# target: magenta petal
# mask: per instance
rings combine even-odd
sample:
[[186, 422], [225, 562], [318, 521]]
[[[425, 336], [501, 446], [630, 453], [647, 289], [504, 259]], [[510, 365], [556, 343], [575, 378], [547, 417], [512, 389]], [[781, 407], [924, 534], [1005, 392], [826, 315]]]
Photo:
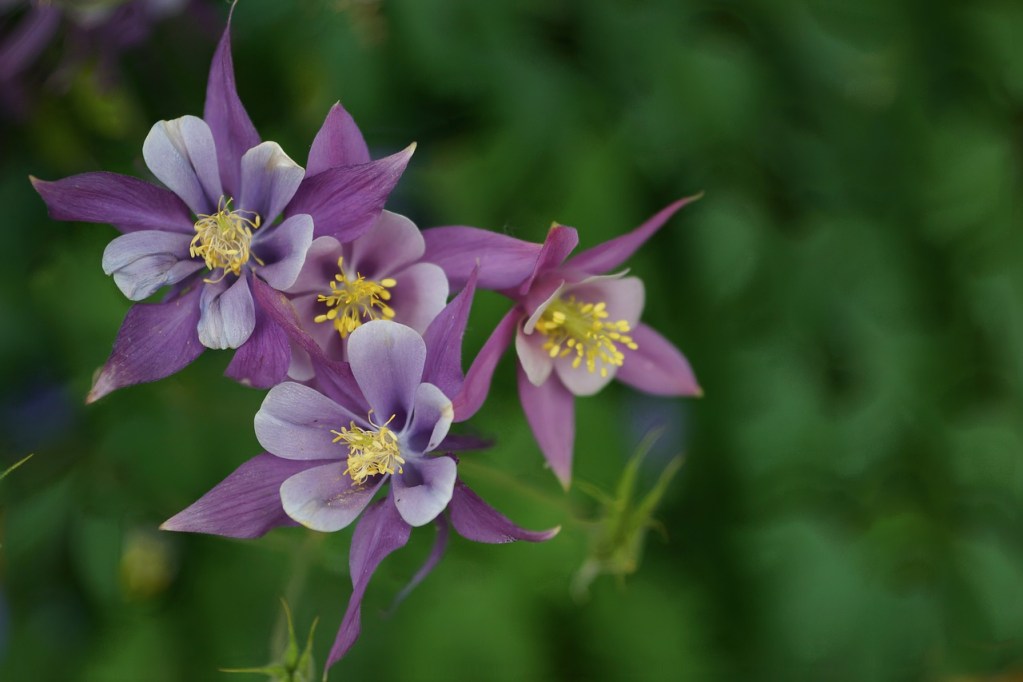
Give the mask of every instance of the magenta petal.
[[115, 340], [113, 351], [96, 379], [86, 400], [92, 402], [121, 387], [161, 379], [178, 371], [192, 362], [205, 349], [197, 338], [196, 327], [199, 316], [198, 300], [200, 288], [194, 288], [167, 302], [156, 304], [135, 304], [128, 312]]
[[350, 571], [354, 588], [343, 619], [327, 661], [328, 668], [342, 658], [356, 641], [360, 633], [361, 602], [373, 574], [383, 559], [407, 543], [411, 532], [411, 527], [403, 521], [390, 499], [383, 499], [368, 508], [354, 531], [350, 552]]
[[[258, 388], [269, 388], [279, 383], [285, 378], [291, 359], [291, 348], [287, 335], [281, 327], [272, 321], [266, 312], [257, 306], [255, 310], [255, 326], [248, 340], [238, 348], [224, 374], [246, 385]], [[252, 286], [267, 286], [254, 277], [252, 282]]]
[[449, 536], [449, 524], [442, 514], [433, 520], [436, 527], [436, 539], [429, 555], [424, 563], [409, 582], [394, 599], [390, 605], [389, 612], [393, 612], [400, 604], [432, 571], [437, 565], [443, 556], [446, 549]]
[[259, 144], [260, 138], [237, 93], [231, 53], [230, 18], [212, 60], [207, 87], [203, 118], [210, 127], [215, 142], [224, 192], [229, 196], [238, 196], [240, 188], [240, 161], [245, 152]]
[[332, 431], [348, 426], [354, 420], [365, 426], [365, 422], [313, 388], [293, 382], [285, 382], [271, 388], [254, 418], [255, 434], [261, 446], [274, 455], [289, 459], [306, 460], [347, 459], [347, 446], [343, 443], [334, 443]]
[[465, 376], [465, 380], [460, 391], [453, 397], [452, 401], [455, 414], [454, 421], [461, 422], [468, 420], [481, 408], [489, 392], [492, 376], [501, 357], [513, 339], [522, 314], [521, 310], [516, 306], [503, 317], [474, 360]]
[[351, 370], [368, 403], [374, 411], [376, 423], [383, 424], [393, 416], [395, 421], [391, 428], [399, 431], [404, 429], [411, 413], [417, 387], [421, 384], [426, 356], [426, 346], [421, 336], [409, 327], [391, 321], [374, 320], [360, 326], [348, 338], [348, 353]]
[[565, 263], [565, 267], [593, 274], [605, 273], [620, 266], [671, 217], [684, 206], [702, 197], [703, 193], [678, 200], [660, 211], [644, 223], [630, 232], [579, 253]]
[[522, 368], [518, 367], [518, 387], [521, 404], [537, 442], [549, 465], [563, 487], [568, 488], [571, 481], [571, 475], [575, 425], [574, 420], [574, 396], [564, 386], [557, 377], [552, 375], [543, 385], [535, 386], [531, 383]]
[[296, 524], [284, 511], [279, 494], [280, 485], [287, 479], [305, 469], [321, 465], [319, 461], [297, 461], [278, 458], [264, 453], [247, 461], [193, 504], [162, 524], [161, 530], [202, 533], [238, 538], [250, 538], [259, 537], [275, 527]]
[[473, 491], [460, 480], [457, 479], [448, 509], [452, 525], [461, 536], [476, 542], [494, 544], [503, 544], [519, 540], [531, 542], [541, 542], [553, 538], [560, 530], [560, 526], [543, 531], [531, 531], [520, 528], [485, 502]]
[[632, 336], [638, 347], [636, 351], [625, 351], [625, 359], [617, 374], [619, 380], [641, 391], [657, 395], [672, 396], [702, 396], [702, 392], [688, 361], [677, 348], [657, 332], [645, 324], [640, 324], [632, 331]]
[[551, 227], [543, 244], [532, 273], [521, 285], [519, 289], [520, 294], [525, 296], [537, 275], [543, 272], [554, 268], [561, 264], [578, 244], [578, 234], [574, 228], [562, 225], [556, 224]]
[[194, 233], [194, 223], [188, 207], [172, 192], [139, 179], [114, 173], [96, 172], [77, 175], [51, 182], [30, 177], [31, 182], [46, 204], [51, 218], [58, 220], [112, 224], [124, 233], [145, 230], [173, 231], [188, 234]]
[[281, 502], [287, 515], [307, 528], [323, 532], [333, 532], [349, 526], [370, 502], [385, 480], [386, 476], [373, 477], [360, 484], [354, 483], [350, 477], [342, 474], [347, 469], [343, 460], [302, 471], [287, 479], [280, 487]]
[[200, 318], [197, 326], [200, 342], [208, 348], [217, 349], [238, 348], [250, 337], [255, 325], [255, 311], [254, 302], [247, 283], [248, 277], [245, 272], [232, 283], [225, 279], [215, 284], [207, 283], [202, 288], [202, 294], [200, 298]]
[[459, 226], [433, 227], [422, 232], [427, 246], [423, 260], [437, 264], [445, 271], [453, 290], [464, 286], [477, 263], [480, 269], [478, 287], [488, 290], [504, 290], [519, 286], [532, 275], [541, 250], [541, 245], [473, 227]]
[[435, 384], [447, 397], [456, 395], [463, 389], [464, 375], [462, 369], [462, 351], [463, 339], [475, 291], [477, 273], [474, 269], [464, 289], [435, 317], [423, 334], [427, 349], [427, 356], [423, 374], [423, 381]]
[[307, 175], [312, 176], [334, 167], [360, 165], [371, 161], [366, 142], [350, 114], [338, 103], [332, 106], [322, 126], [313, 140], [307, 163]]
[[390, 193], [400, 178], [415, 148], [413, 144], [404, 150], [388, 157], [356, 166], [332, 168], [304, 180], [287, 208], [286, 215], [306, 213], [313, 217], [316, 236], [333, 236], [343, 243], [353, 241], [371, 228], [379, 216]]
[[392, 494], [394, 503], [405, 522], [414, 527], [422, 526], [434, 520], [446, 507], [450, 500], [457, 473], [457, 465], [452, 457], [443, 456], [435, 458], [419, 458], [409, 459], [403, 466], [404, 472], [391, 477]]

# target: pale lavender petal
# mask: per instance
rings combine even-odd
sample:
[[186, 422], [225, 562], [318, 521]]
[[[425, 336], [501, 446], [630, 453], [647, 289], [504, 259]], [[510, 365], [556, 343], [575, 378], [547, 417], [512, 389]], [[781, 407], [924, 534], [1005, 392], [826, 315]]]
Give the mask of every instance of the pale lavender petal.
[[432, 571], [437, 565], [443, 556], [446, 549], [449, 536], [449, 524], [442, 514], [433, 520], [436, 527], [436, 538], [428, 558], [410, 581], [393, 600], [388, 610], [389, 613], [394, 611], [404, 600]]
[[312, 240], [299, 274], [293, 284], [286, 288], [287, 293], [297, 296], [307, 294], [320, 294], [329, 291], [329, 283], [338, 273], [337, 259], [342, 253], [342, 248], [340, 243], [332, 237], [319, 237]]
[[332, 235], [343, 243], [348, 243], [362, 235], [373, 226], [382, 210], [387, 198], [401, 176], [415, 148], [413, 144], [403, 151], [385, 158], [356, 166], [332, 168], [310, 177], [305, 178], [286, 210], [287, 216], [305, 212], [313, 217], [316, 236]]
[[348, 272], [357, 272], [368, 279], [381, 279], [388, 276], [392, 276], [402, 268], [419, 260], [425, 252], [425, 243], [421, 232], [413, 222], [404, 216], [384, 210], [370, 229], [345, 247], [345, 267]]
[[503, 544], [519, 540], [531, 542], [541, 542], [553, 538], [560, 530], [560, 526], [543, 531], [529, 531], [519, 527], [487, 504], [473, 491], [459, 479], [455, 485], [452, 497], [448, 508], [451, 521], [456, 531], [463, 537], [476, 542], [494, 544]]
[[434, 319], [422, 335], [427, 348], [427, 357], [422, 380], [437, 385], [445, 395], [455, 396], [462, 390], [464, 379], [461, 359], [464, 334], [475, 291], [478, 272], [473, 271], [465, 287]]
[[245, 152], [241, 159], [241, 185], [236, 208], [257, 213], [266, 227], [272, 224], [294, 195], [305, 174], [304, 169], [291, 159], [276, 142], [268, 141], [259, 144]]
[[[248, 340], [238, 348], [226, 370], [225, 375], [245, 385], [257, 388], [269, 388], [278, 384], [285, 378], [291, 359], [291, 348], [288, 337], [282, 328], [273, 321], [258, 305], [255, 310], [255, 327]], [[254, 287], [267, 286], [255, 277], [250, 284]]]
[[238, 348], [250, 337], [255, 325], [255, 313], [253, 299], [247, 283], [248, 277], [244, 274], [232, 283], [225, 279], [218, 283], [203, 285], [200, 300], [200, 316], [197, 328], [200, 342], [208, 348], [217, 349]]
[[263, 260], [265, 266], [257, 266], [253, 268], [258, 276], [276, 290], [284, 290], [293, 285], [301, 270], [312, 241], [313, 229], [312, 217], [305, 214], [298, 214], [290, 217], [278, 225], [270, 228], [253, 243], [253, 253]]
[[200, 118], [193, 116], [185, 116], [168, 121], [159, 121], [152, 127], [143, 144], [143, 157], [148, 167], [159, 180], [182, 199], [196, 215], [215, 213], [223, 193], [217, 162], [217, 153], [209, 126]]
[[336, 638], [326, 664], [327, 669], [344, 656], [356, 641], [360, 633], [361, 602], [373, 573], [384, 558], [407, 543], [411, 532], [411, 527], [402, 520], [390, 499], [384, 499], [367, 508], [353, 535], [350, 552], [350, 570], [353, 586], [353, 591]]
[[428, 383], [419, 384], [416, 391], [411, 423], [402, 433], [402, 440], [413, 453], [422, 454], [434, 450], [447, 434], [453, 419], [453, 411], [450, 399], [435, 385]]
[[332, 431], [349, 426], [353, 421], [365, 427], [365, 421], [314, 389], [294, 382], [286, 382], [273, 387], [268, 393], [254, 419], [255, 434], [261, 446], [274, 455], [289, 459], [329, 459], [342, 460], [347, 458], [348, 452], [345, 443], [334, 443]]
[[51, 182], [40, 180], [30, 176], [31, 182], [46, 204], [51, 219], [112, 224], [124, 233], [142, 230], [159, 230], [194, 234], [194, 222], [186, 205], [174, 193], [133, 177], [113, 173], [95, 172], [77, 175]]
[[554, 473], [565, 489], [570, 486], [575, 426], [574, 421], [574, 396], [562, 384], [556, 376], [551, 376], [543, 385], [535, 386], [529, 381], [521, 367], [518, 367], [518, 385], [520, 400], [525, 414], [542, 453]]
[[671, 217], [684, 206], [702, 197], [703, 193], [678, 200], [660, 211], [644, 223], [630, 232], [579, 253], [565, 263], [566, 267], [594, 274], [604, 273], [619, 267]]
[[112, 276], [119, 289], [132, 301], [144, 300], [164, 286], [176, 283], [204, 267], [204, 262], [190, 259], [189, 252], [190, 236], [178, 233], [152, 230], [146, 230], [123, 235], [111, 241], [103, 252], [102, 267], [105, 273]]
[[478, 287], [488, 290], [503, 290], [518, 287], [531, 276], [541, 251], [541, 245], [473, 227], [460, 226], [433, 227], [423, 231], [426, 248], [423, 260], [437, 264], [446, 272], [452, 289], [459, 289], [465, 285], [474, 267], [480, 266]]
[[466, 374], [462, 389], [452, 400], [455, 414], [455, 421], [460, 422], [468, 420], [481, 408], [489, 392], [492, 376], [501, 357], [514, 337], [516, 329], [522, 316], [522, 311], [516, 306], [505, 315], [485, 343]]
[[456, 476], [457, 468], [455, 461], [451, 457], [444, 456], [435, 458], [419, 458], [409, 459], [403, 466], [403, 473], [391, 476], [392, 494], [394, 498], [394, 503], [405, 522], [414, 527], [422, 526], [432, 521], [444, 510], [451, 498]]
[[203, 118], [209, 126], [215, 141], [222, 183], [226, 195], [237, 196], [240, 188], [240, 161], [244, 153], [260, 143], [259, 136], [238, 96], [235, 80], [230, 41], [230, 18], [212, 60], [207, 87]]
[[532, 384], [539, 385], [547, 381], [554, 367], [554, 361], [547, 350], [543, 348], [546, 339], [545, 335], [535, 332], [527, 335], [521, 326], [516, 331], [515, 343], [516, 353], [521, 367], [525, 372], [527, 377]]
[[162, 524], [160, 530], [202, 533], [238, 538], [252, 538], [261, 536], [275, 527], [297, 525], [284, 511], [280, 495], [281, 484], [290, 477], [310, 467], [321, 466], [323, 462], [286, 460], [264, 453], [247, 461], [193, 504]]
[[396, 284], [391, 290], [392, 297], [389, 303], [395, 313], [394, 320], [423, 333], [434, 319], [446, 306], [449, 291], [447, 277], [439, 267], [431, 263], [421, 262], [410, 266], [394, 274]]
[[410, 415], [416, 388], [421, 384], [426, 355], [426, 346], [421, 336], [411, 328], [389, 321], [377, 320], [361, 325], [348, 338], [348, 355], [352, 372], [376, 417], [377, 423], [384, 423], [394, 415], [396, 424], [391, 428], [401, 431]]
[[311, 176], [334, 167], [360, 165], [370, 161], [369, 151], [362, 135], [350, 114], [338, 103], [332, 106], [321, 128], [315, 137], [311, 146], [307, 164], [307, 174]]
[[616, 375], [619, 380], [639, 390], [656, 395], [673, 396], [702, 396], [703, 393], [687, 360], [677, 348], [657, 332], [645, 324], [640, 324], [632, 331], [632, 336], [638, 347], [636, 351], [625, 351], [625, 362]]
[[562, 263], [578, 244], [578, 234], [574, 228], [558, 224], [554, 224], [550, 229], [543, 244], [532, 273], [520, 286], [519, 293], [523, 294], [527, 293], [534, 280], [539, 274], [553, 269]]
[[204, 348], [197, 338], [196, 327], [199, 317], [199, 288], [194, 288], [167, 302], [156, 304], [135, 304], [128, 312], [116, 338], [111, 354], [95, 381], [85, 402], [93, 402], [114, 390], [125, 386], [157, 380], [173, 374], [189, 364], [203, 352]]
[[349, 526], [370, 502], [387, 477], [380, 476], [369, 479], [362, 484], [355, 484], [349, 476], [343, 474], [346, 468], [346, 463], [342, 461], [308, 469], [289, 478], [280, 486], [280, 496], [283, 507], [288, 516], [307, 528], [324, 532], [333, 532]]

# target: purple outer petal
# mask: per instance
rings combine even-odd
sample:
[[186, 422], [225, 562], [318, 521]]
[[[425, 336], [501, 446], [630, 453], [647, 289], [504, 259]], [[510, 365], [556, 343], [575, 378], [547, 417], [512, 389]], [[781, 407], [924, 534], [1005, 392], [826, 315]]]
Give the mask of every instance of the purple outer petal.
[[391, 476], [391, 487], [395, 505], [404, 521], [414, 527], [422, 526], [434, 520], [447, 506], [450, 500], [457, 473], [457, 466], [454, 458], [443, 456], [436, 458], [422, 458], [408, 459], [403, 468], [405, 472]]
[[[238, 348], [224, 374], [246, 385], [258, 388], [269, 388], [279, 383], [285, 378], [291, 359], [291, 347], [287, 336], [283, 329], [273, 321], [261, 307], [255, 306], [255, 327], [249, 339]], [[253, 288], [268, 286], [257, 278], [253, 278], [251, 284]]]
[[333, 236], [343, 243], [351, 242], [371, 228], [379, 216], [390, 193], [400, 178], [415, 148], [414, 143], [404, 150], [386, 158], [356, 166], [332, 168], [304, 180], [286, 210], [286, 215], [308, 212], [313, 218], [316, 236]]
[[542, 386], [535, 386], [530, 382], [522, 368], [518, 366], [518, 387], [521, 404], [537, 442], [549, 465], [561, 484], [566, 490], [570, 486], [575, 426], [574, 421], [574, 397], [555, 376], [551, 376]]
[[373, 573], [384, 558], [407, 544], [412, 528], [402, 520], [391, 500], [383, 499], [368, 508], [354, 531], [350, 552], [350, 569], [353, 585], [353, 591], [335, 641], [330, 652], [327, 662], [328, 668], [344, 656], [358, 638], [360, 631], [361, 603]]
[[434, 521], [437, 532], [435, 542], [426, 561], [416, 573], [410, 581], [393, 600], [388, 611], [393, 612], [400, 604], [432, 571], [437, 565], [443, 556], [446, 549], [449, 536], [449, 525], [444, 516], [438, 516]]
[[421, 336], [411, 328], [391, 321], [373, 320], [360, 326], [349, 336], [348, 343], [349, 362], [353, 374], [366, 399], [376, 415], [376, 423], [382, 424], [394, 415], [396, 424], [391, 428], [397, 431], [404, 430], [412, 409], [417, 387], [421, 384], [426, 357], [426, 346]]
[[312, 241], [313, 229], [312, 218], [306, 214], [298, 214], [290, 217], [278, 225], [270, 228], [263, 239], [258, 240], [252, 247], [266, 265], [253, 268], [258, 276], [275, 289], [284, 290], [293, 285], [301, 270]]
[[347, 457], [348, 452], [345, 443], [334, 443], [331, 431], [348, 426], [353, 421], [365, 426], [365, 421], [312, 388], [293, 382], [286, 382], [273, 387], [268, 393], [254, 419], [255, 434], [261, 446], [278, 457], [300, 460], [341, 460]]
[[350, 114], [338, 103], [332, 106], [321, 128], [315, 137], [310, 150], [307, 165], [307, 175], [312, 176], [334, 167], [360, 165], [370, 161], [369, 151], [362, 135]]
[[656, 395], [673, 396], [702, 396], [703, 392], [698, 383], [688, 361], [677, 348], [657, 332], [645, 324], [639, 324], [631, 334], [638, 347], [636, 351], [625, 350], [625, 359], [616, 376], [621, 381], [639, 390]]
[[553, 538], [560, 530], [560, 526], [543, 531], [529, 531], [519, 527], [487, 504], [473, 491], [460, 480], [457, 480], [448, 509], [452, 525], [461, 536], [472, 541], [493, 544], [502, 544], [520, 540], [531, 542], [541, 542]]
[[532, 273], [522, 284], [519, 289], [520, 295], [526, 295], [536, 277], [541, 273], [555, 268], [562, 263], [578, 244], [578, 233], [574, 228], [562, 225], [556, 224], [550, 228], [543, 244]]
[[605, 273], [620, 266], [676, 212], [686, 205], [703, 197], [702, 193], [678, 200], [660, 211], [644, 223], [630, 232], [579, 253], [565, 263], [565, 267], [594, 274]]
[[467, 373], [461, 390], [452, 399], [456, 423], [470, 419], [482, 406], [488, 394], [493, 374], [500, 359], [514, 337], [517, 326], [523, 312], [516, 306], [503, 317], [474, 360]]
[[446, 272], [452, 289], [463, 288], [476, 264], [480, 267], [478, 287], [489, 290], [507, 290], [518, 286], [531, 277], [542, 249], [541, 245], [473, 227], [460, 226], [433, 227], [422, 232], [427, 248], [422, 260], [437, 264]]
[[199, 317], [198, 299], [201, 288], [194, 288], [167, 302], [156, 304], [135, 304], [128, 312], [115, 340], [112, 352], [95, 381], [86, 399], [89, 404], [118, 388], [139, 383], [154, 381], [173, 374], [189, 364], [203, 352], [204, 348], [197, 338], [196, 327]]
[[272, 225], [283, 209], [293, 197], [305, 174], [304, 169], [292, 160], [276, 142], [267, 141], [261, 143], [245, 152], [241, 159], [241, 184], [236, 208], [258, 213], [264, 225]]
[[112, 224], [124, 233], [142, 230], [160, 230], [194, 234], [194, 224], [188, 206], [172, 192], [139, 179], [114, 173], [96, 172], [77, 175], [51, 182], [40, 180], [30, 176], [31, 182], [46, 204], [51, 219]]
[[206, 122], [196, 116], [184, 116], [176, 119], [160, 121], [153, 125], [143, 144], [143, 157], [148, 167], [157, 178], [185, 202], [195, 214], [212, 214], [218, 206], [220, 198], [223, 194], [217, 162], [217, 156], [212, 134]]
[[240, 161], [245, 152], [259, 144], [260, 138], [238, 96], [236, 86], [231, 53], [229, 16], [228, 23], [212, 60], [207, 87], [203, 118], [210, 127], [216, 146], [222, 183], [226, 195], [238, 196], [240, 187]]
[[202, 260], [191, 260], [189, 254], [190, 236], [178, 233], [154, 230], [145, 230], [122, 235], [110, 242], [104, 251], [102, 259], [102, 267], [105, 273], [112, 276], [119, 289], [132, 301], [144, 300], [164, 286], [176, 283], [204, 267]]
[[421, 231], [411, 220], [402, 215], [384, 210], [370, 229], [361, 236], [345, 246], [344, 253], [344, 264], [346, 272], [352, 273], [357, 272], [369, 279], [380, 279], [391, 276], [422, 258], [425, 251], [425, 244]]
[[402, 439], [411, 451], [420, 454], [433, 451], [446, 436], [452, 422], [453, 411], [450, 399], [434, 384], [424, 383], [417, 386], [411, 423], [402, 434]]
[[204, 284], [200, 301], [200, 316], [197, 327], [200, 342], [208, 348], [217, 349], [237, 348], [247, 341], [255, 328], [255, 315], [254, 302], [247, 282], [248, 276], [244, 273], [228, 286], [226, 279], [216, 284]]
[[474, 296], [478, 271], [474, 269], [464, 289], [437, 315], [423, 334], [424, 341], [427, 348], [427, 355], [423, 373], [423, 381], [435, 384], [447, 396], [457, 395], [462, 389], [464, 382], [461, 359], [464, 334]]
[[162, 524], [160, 530], [203, 533], [238, 538], [257, 538], [277, 526], [297, 525], [283, 510], [279, 489], [285, 480], [305, 469], [322, 465], [317, 461], [298, 461], [282, 459], [263, 452], [246, 462], [194, 503]]
[[349, 526], [370, 502], [387, 477], [379, 476], [369, 479], [361, 484], [354, 483], [350, 477], [342, 474], [346, 468], [345, 462], [334, 462], [298, 473], [286, 480], [280, 487], [280, 498], [284, 509], [288, 516], [307, 528], [323, 532], [333, 532]]

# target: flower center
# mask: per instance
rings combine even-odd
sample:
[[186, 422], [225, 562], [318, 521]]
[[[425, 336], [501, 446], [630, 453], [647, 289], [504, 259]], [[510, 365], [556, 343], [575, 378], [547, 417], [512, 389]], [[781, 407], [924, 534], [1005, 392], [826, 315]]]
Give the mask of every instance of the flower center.
[[194, 226], [196, 233], [190, 244], [190, 257], [202, 257], [210, 271], [222, 270], [221, 276], [214, 280], [205, 280], [211, 283], [219, 282], [230, 272], [237, 276], [241, 273], [241, 268], [252, 258], [262, 266], [262, 261], [251, 253], [252, 232], [260, 226], [260, 216], [254, 212], [238, 210], [231, 210], [231, 199], [222, 196], [218, 203], [218, 212], [212, 215], [200, 214]]
[[625, 357], [618, 347], [618, 343], [634, 351], [639, 347], [627, 333], [631, 328], [626, 321], [607, 322], [608, 314], [605, 302], [592, 303], [577, 301], [573, 295], [566, 299], [557, 298], [545, 309], [535, 328], [548, 337], [543, 347], [553, 357], [565, 357], [573, 353], [572, 367], [577, 368], [585, 361], [587, 370], [592, 373], [597, 371], [596, 364], [598, 359], [604, 363], [599, 369], [601, 376], [607, 376], [607, 365], [622, 366]]
[[[405, 459], [401, 457], [397, 435], [384, 424], [378, 427], [376, 431], [363, 429], [350, 422], [349, 428], [341, 427], [340, 431], [332, 431], [335, 436], [333, 443], [345, 442], [349, 450], [346, 469], [342, 475], [350, 475], [354, 484], [362, 484], [371, 476], [379, 474], [394, 474], [396, 469], [398, 473], [404, 472], [401, 465], [405, 463]], [[387, 423], [394, 419], [393, 414]]]
[[352, 278], [344, 272], [343, 257], [337, 260], [339, 272], [329, 284], [330, 293], [318, 295], [317, 300], [326, 304], [329, 310], [326, 314], [318, 315], [314, 318], [314, 322], [319, 323], [330, 321], [343, 339], [365, 322], [382, 318], [391, 319], [395, 316], [394, 310], [385, 302], [391, 299], [391, 292], [387, 290], [397, 285], [394, 278], [386, 278], [379, 281], [368, 280], [358, 273]]

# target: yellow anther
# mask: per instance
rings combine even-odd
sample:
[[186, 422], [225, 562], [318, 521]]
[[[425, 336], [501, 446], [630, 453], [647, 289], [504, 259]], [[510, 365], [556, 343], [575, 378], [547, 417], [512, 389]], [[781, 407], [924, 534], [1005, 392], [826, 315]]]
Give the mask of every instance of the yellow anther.
[[218, 212], [212, 215], [200, 214], [194, 226], [196, 233], [190, 244], [190, 256], [203, 258], [210, 271], [222, 270], [218, 278], [204, 280], [209, 283], [219, 282], [230, 273], [239, 275], [243, 266], [249, 262], [250, 258], [263, 265], [262, 261], [251, 253], [252, 231], [260, 227], [260, 218], [257, 213], [246, 211], [231, 211], [231, 198], [221, 197], [218, 203]]
[[347, 461], [347, 467], [342, 474], [350, 476], [354, 484], [362, 484], [372, 475], [402, 473], [405, 459], [401, 457], [397, 435], [386, 426], [394, 419], [394, 415], [383, 425], [377, 426], [369, 422], [376, 430], [365, 430], [351, 422], [348, 428], [343, 427], [338, 431], [332, 431], [335, 436], [333, 443], [345, 442], [349, 450]]
[[549, 304], [536, 324], [535, 329], [548, 337], [543, 346], [551, 358], [573, 356], [571, 364], [574, 369], [584, 364], [590, 373], [598, 371], [597, 360], [602, 361], [599, 370], [601, 377], [607, 377], [607, 365], [622, 366], [625, 357], [618, 347], [618, 343], [633, 351], [639, 347], [627, 333], [631, 331], [629, 324], [623, 320], [612, 322], [606, 321], [609, 316], [604, 302], [591, 303], [578, 301], [573, 295], [566, 299], [558, 298]]
[[345, 274], [342, 257], [337, 260], [339, 273], [329, 283], [330, 293], [318, 295], [317, 301], [327, 304], [328, 313], [315, 316], [313, 322], [320, 323], [330, 321], [343, 339], [365, 322], [378, 319], [392, 319], [395, 315], [394, 310], [385, 302], [391, 299], [391, 292], [387, 290], [398, 284], [394, 278], [385, 278], [379, 281], [367, 280], [359, 273], [353, 278]]

